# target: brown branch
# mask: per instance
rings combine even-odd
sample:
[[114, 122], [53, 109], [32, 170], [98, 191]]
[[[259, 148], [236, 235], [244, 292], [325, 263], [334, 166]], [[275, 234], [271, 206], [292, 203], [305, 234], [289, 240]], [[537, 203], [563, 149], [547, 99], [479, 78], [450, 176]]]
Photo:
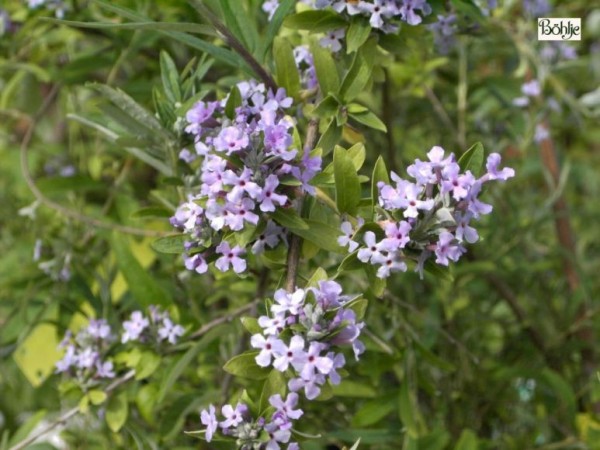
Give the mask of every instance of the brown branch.
[[[58, 419], [44, 427], [9, 449], [10, 450], [21, 450], [25, 448], [41, 437], [60, 425], [66, 422], [80, 412], [79, 406], [76, 406], [61, 415]], [[104, 391], [107, 394], [109, 394], [128, 381], [132, 379], [135, 375], [135, 371], [131, 370], [121, 377], [112, 382]]]
[[[301, 250], [302, 238], [296, 234], [290, 233], [290, 244], [288, 250], [286, 263], [287, 267], [285, 282], [284, 286], [287, 292], [293, 292], [296, 287], [296, 282]], [[309, 122], [307, 131], [307, 135], [304, 147], [304, 152], [310, 152], [316, 144], [318, 132], [318, 120], [314, 119]], [[303, 202], [303, 195], [299, 195], [296, 199], [298, 203], [298, 209], [300, 213]]]
[[231, 321], [238, 316], [247, 312], [251, 310], [259, 303], [260, 299], [256, 299], [250, 303], [236, 309], [232, 311], [228, 314], [215, 319], [199, 328], [199, 329], [190, 335], [186, 340], [191, 340], [196, 339], [202, 336], [214, 328], [220, 325]]

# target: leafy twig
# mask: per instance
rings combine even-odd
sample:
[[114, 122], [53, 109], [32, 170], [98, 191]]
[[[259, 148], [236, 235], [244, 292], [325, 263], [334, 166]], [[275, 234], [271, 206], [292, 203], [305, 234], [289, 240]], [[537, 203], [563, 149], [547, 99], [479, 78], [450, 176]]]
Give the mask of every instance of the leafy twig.
[[[8, 450], [22, 450], [44, 435], [51, 431], [58, 426], [66, 422], [80, 412], [79, 406], [76, 406], [64, 413], [56, 420], [12, 447]], [[135, 371], [131, 370], [121, 377], [117, 379], [107, 386], [104, 393], [109, 394], [128, 381], [132, 379], [135, 375]]]

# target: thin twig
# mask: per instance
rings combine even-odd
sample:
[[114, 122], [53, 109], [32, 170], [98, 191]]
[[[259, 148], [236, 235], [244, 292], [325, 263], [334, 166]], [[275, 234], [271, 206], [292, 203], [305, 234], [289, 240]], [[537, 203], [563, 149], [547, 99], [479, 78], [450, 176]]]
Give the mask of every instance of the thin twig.
[[250, 310], [256, 306], [260, 301], [259, 299], [256, 299], [250, 303], [236, 309], [232, 311], [228, 314], [215, 319], [208, 323], [204, 325], [188, 337], [187, 340], [191, 340], [196, 339], [207, 333], [207, 332], [220, 325], [229, 322], [238, 316]]
[[[22, 450], [44, 435], [51, 431], [58, 426], [66, 422], [80, 412], [79, 406], [76, 406], [64, 413], [56, 420], [12, 447], [8, 450]], [[128, 381], [135, 376], [135, 371], [131, 370], [121, 377], [111, 383], [104, 391], [107, 394], [109, 394]]]
[[[299, 262], [301, 250], [302, 238], [296, 234], [290, 233], [291, 234], [286, 263], [287, 269], [284, 287], [286, 291], [292, 293], [295, 289]], [[304, 152], [306, 153], [311, 151], [316, 144], [318, 132], [318, 121], [314, 119], [309, 122], [307, 131], [307, 135], [304, 147]], [[303, 199], [303, 195], [299, 195], [296, 199], [298, 203], [298, 209], [302, 209]]]
[[267, 87], [275, 92], [278, 88], [277, 84], [270, 74], [265, 69], [244, 46], [227, 28], [212, 11], [198, 0], [192, 0], [192, 4], [200, 13], [206, 17], [225, 42], [228, 45], [241, 56], [259, 78], [264, 82]]
[[467, 72], [467, 65], [468, 63], [467, 58], [466, 45], [463, 40], [459, 45], [459, 82], [457, 90], [458, 104], [458, 123], [457, 128], [458, 144], [462, 149], [466, 149], [466, 124], [467, 102], [468, 85]]
[[424, 86], [425, 93], [431, 104], [435, 112], [443, 123], [452, 133], [456, 138], [457, 142], [459, 142], [459, 134], [456, 128], [448, 114], [443, 105], [432, 89], [428, 86]]
[[74, 210], [65, 207], [47, 198], [41, 191], [36, 184], [31, 174], [29, 166], [28, 155], [29, 145], [33, 136], [34, 131], [40, 118], [46, 113], [54, 101], [60, 88], [60, 84], [55, 84], [44, 100], [43, 104], [32, 118], [21, 143], [20, 152], [21, 172], [29, 188], [39, 202], [69, 218], [85, 223], [94, 227], [108, 229], [134, 235], [154, 237], [163, 237], [172, 234], [158, 231], [143, 229], [105, 222], [82, 214]]

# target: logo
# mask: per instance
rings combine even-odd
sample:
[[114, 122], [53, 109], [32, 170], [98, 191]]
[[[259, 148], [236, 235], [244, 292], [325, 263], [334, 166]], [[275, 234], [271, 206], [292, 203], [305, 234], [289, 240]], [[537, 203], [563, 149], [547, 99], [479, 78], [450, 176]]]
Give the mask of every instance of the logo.
[[577, 41], [581, 40], [581, 18], [538, 18], [538, 40], [543, 41]]

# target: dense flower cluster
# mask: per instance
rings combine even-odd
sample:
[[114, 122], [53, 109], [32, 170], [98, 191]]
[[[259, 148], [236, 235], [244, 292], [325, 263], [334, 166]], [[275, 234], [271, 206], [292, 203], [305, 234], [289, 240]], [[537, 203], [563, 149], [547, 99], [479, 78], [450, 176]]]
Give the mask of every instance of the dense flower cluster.
[[[341, 0], [302, 0], [302, 2], [317, 10], [330, 9], [348, 18], [359, 15], [368, 18], [370, 26], [385, 33], [394, 33], [398, 31], [400, 22], [404, 22], [415, 26], [422, 22], [422, 17], [431, 13], [432, 9], [426, 0], [359, 0], [355, 1]], [[342, 48], [341, 42], [345, 35], [345, 29], [329, 31], [320, 41], [322, 46], [330, 48], [335, 53]], [[263, 3], [263, 10], [269, 14], [270, 21], [279, 6], [279, 0], [268, 0]]]
[[289, 381], [288, 388], [294, 392], [304, 389], [307, 399], [315, 399], [320, 393], [321, 387], [328, 379], [333, 385], [338, 384], [341, 380], [337, 370], [345, 365], [344, 354], [333, 351], [335, 347], [343, 345], [352, 345], [356, 359], [365, 350], [362, 342], [358, 340], [364, 323], [358, 321], [355, 313], [349, 306], [350, 298], [342, 294], [342, 287], [334, 281], [319, 281], [318, 288], [298, 289], [294, 293], [289, 293], [282, 289], [275, 292], [273, 304], [270, 309], [272, 316], [261, 316], [258, 322], [264, 331], [251, 337], [251, 347], [261, 350], [256, 357], [257, 364], [262, 367], [272, 366], [281, 372], [292, 371], [294, 377]]
[[417, 260], [417, 270], [422, 274], [424, 265], [428, 258], [435, 256], [435, 263], [446, 266], [452, 261], [457, 261], [466, 251], [464, 244], [477, 242], [479, 235], [470, 222], [492, 212], [492, 206], [482, 202], [478, 198], [484, 183], [495, 180], [504, 181], [514, 176], [514, 170], [510, 168], [499, 169], [501, 157], [496, 153], [490, 154], [486, 162], [487, 173], [477, 179], [469, 170], [462, 172], [452, 153], [447, 157], [443, 148], [436, 146], [427, 154], [429, 161], [417, 161], [406, 169], [415, 182], [404, 180], [392, 171], [393, 186], [379, 182], [379, 204], [382, 217], [378, 224], [381, 229], [362, 231], [362, 245], [356, 239], [360, 230], [354, 228], [350, 222], [343, 222], [342, 227], [343, 235], [338, 239], [339, 245], [348, 246], [351, 253], [357, 250], [357, 257], [360, 261], [378, 266], [377, 274], [378, 278], [387, 278], [392, 272], [407, 271], [407, 259]]
[[62, 359], [56, 363], [56, 373], [61, 373], [65, 372], [76, 377], [79, 380], [84, 380], [106, 378], [113, 378], [115, 375], [113, 364], [110, 360], [104, 360], [103, 355], [107, 353], [108, 348], [115, 339], [110, 327], [105, 319], [100, 319], [96, 320], [92, 319], [88, 326], [82, 329], [74, 336], [72, 332], [68, 331], [59, 346], [66, 351]]
[[91, 319], [87, 327], [83, 328], [74, 336], [71, 331], [67, 331], [59, 347], [65, 351], [62, 359], [56, 363], [56, 373], [67, 373], [82, 382], [104, 378], [111, 378], [115, 376], [113, 362], [106, 358], [111, 345], [118, 340], [122, 343], [133, 341], [144, 343], [158, 343], [166, 340], [171, 344], [175, 344], [180, 336], [184, 335], [184, 330], [181, 325], [173, 323], [168, 313], [161, 311], [158, 307], [150, 306], [148, 319], [139, 310], [132, 313], [130, 319], [123, 322], [123, 329], [120, 338], [112, 332], [111, 327], [105, 319]]
[[237, 84], [240, 101], [233, 112], [227, 113], [229, 97], [221, 101], [199, 101], [186, 114], [187, 125], [186, 131], [194, 137], [194, 152], [184, 149], [179, 156], [188, 164], [200, 159], [199, 169], [194, 178], [199, 184], [171, 218], [171, 224], [187, 234], [185, 264], [188, 269], [204, 274], [208, 269], [208, 263], [216, 257], [215, 266], [222, 271], [233, 269], [238, 274], [246, 270], [246, 246], [227, 239], [229, 232], [255, 232], [247, 244], [254, 254], [262, 253], [266, 246], [272, 248], [285, 239], [283, 230], [268, 218], [267, 214], [275, 211], [277, 207], [290, 206], [291, 200], [283, 184], [296, 185], [303, 192], [313, 194], [316, 190], [308, 183], [321, 168], [321, 156], [301, 152], [295, 145], [293, 137], [294, 121], [283, 112], [293, 104], [282, 88], [276, 92], [267, 91], [264, 85], [251, 81]]
[[458, 30], [457, 23], [457, 18], [455, 14], [451, 13], [450, 14], [437, 16], [437, 21], [427, 26], [433, 33], [435, 46], [441, 54], [448, 54], [456, 44], [456, 40], [455, 36]]
[[298, 394], [289, 392], [285, 400], [278, 394], [269, 397], [269, 403], [274, 410], [269, 421], [262, 417], [256, 419], [252, 418], [247, 405], [239, 403], [234, 407], [228, 404], [221, 407], [221, 414], [224, 420], [218, 421], [216, 414], [216, 408], [211, 404], [207, 410], [202, 410], [200, 414], [201, 423], [206, 427], [205, 432], [206, 441], [210, 442], [219, 428], [224, 436], [235, 438], [238, 448], [247, 450], [258, 449], [276, 450], [281, 448], [281, 444], [287, 444], [286, 449], [291, 450], [299, 450], [298, 444], [290, 441], [292, 433], [293, 422], [303, 415], [302, 409], [295, 409], [298, 402]]
[[161, 311], [157, 306], [150, 306], [148, 318], [140, 311], [134, 311], [131, 315], [129, 320], [123, 322], [123, 331], [121, 335], [121, 342], [124, 343], [131, 341], [137, 341], [143, 343], [153, 343], [167, 341], [171, 344], [176, 344], [178, 340], [185, 332], [184, 328], [180, 325], [173, 322], [167, 311]]

